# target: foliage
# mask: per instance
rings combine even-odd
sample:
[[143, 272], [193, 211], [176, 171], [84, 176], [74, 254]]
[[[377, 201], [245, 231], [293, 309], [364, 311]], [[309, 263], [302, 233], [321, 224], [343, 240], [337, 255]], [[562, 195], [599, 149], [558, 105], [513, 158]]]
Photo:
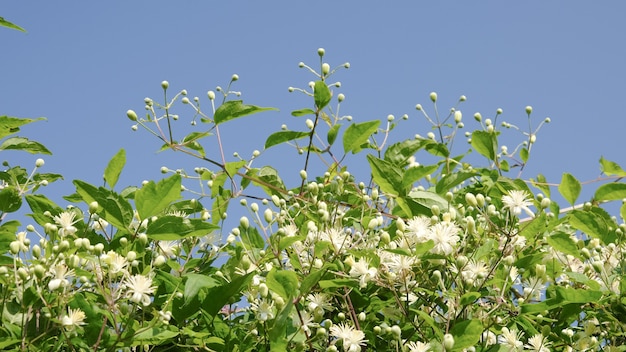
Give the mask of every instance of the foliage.
[[[328, 80], [348, 63], [331, 70], [319, 48], [319, 71], [301, 62], [316, 78], [307, 88], [288, 88], [310, 99], [306, 106], [291, 113], [295, 119], [305, 118], [306, 131], [282, 130], [268, 136], [264, 148], [294, 148], [293, 161], [303, 165], [296, 180], [289, 174], [281, 175], [276, 165], [257, 166], [263, 153], [255, 150], [248, 161], [237, 154], [227, 161], [221, 142], [219, 126], [238, 118], [273, 109], [244, 103], [230, 86], [240, 78], [235, 74], [226, 88], [208, 92], [210, 111], [201, 110], [199, 98], [190, 99], [184, 89], [169, 99], [169, 82], [163, 81], [164, 103], [145, 98], [145, 118], [129, 109], [128, 118], [157, 137], [166, 149], [182, 152], [203, 163], [190, 173], [163, 168], [166, 178], [123, 189], [115, 188], [127, 158], [121, 149], [104, 168], [105, 185], [100, 187], [75, 179], [76, 192], [64, 198], [74, 205], [63, 208], [35, 190], [61, 175], [37, 173], [44, 160], [38, 160], [32, 174], [16, 166], [3, 171], [0, 205], [3, 214], [0, 277], [2, 320], [0, 347], [9, 350], [136, 350], [277, 351], [294, 350], [361, 351], [541, 351], [624, 350], [626, 321], [625, 240], [626, 207], [622, 205], [619, 216], [611, 216], [601, 205], [626, 198], [625, 172], [617, 163], [601, 158], [600, 166], [604, 176], [592, 199], [578, 204], [583, 184], [567, 172], [558, 184], [548, 183], [542, 175], [526, 180], [521, 177], [540, 129], [548, 118], [526, 132], [502, 119], [500, 108], [490, 120], [475, 113], [476, 130], [466, 132], [459, 104], [443, 117], [437, 111], [437, 93], [430, 94], [434, 115], [418, 104], [417, 109], [432, 128], [424, 135], [392, 142], [394, 128], [410, 123], [407, 118], [352, 122], [352, 117], [338, 114], [345, 95], [335, 93], [342, 84]], [[178, 102], [191, 108], [192, 125], [203, 127], [174, 139], [180, 119], [174, 108]], [[18, 223], [3, 216], [19, 209], [24, 198], [29, 205], [33, 222], [20, 232]], [[250, 213], [240, 218], [237, 227], [227, 229], [229, 202], [236, 201]], [[3, 138], [31, 120], [2, 117], [0, 123]], [[46, 153], [48, 149], [23, 139], [13, 140], [8, 148]], [[519, 131], [522, 141], [512, 150], [503, 145], [503, 130]], [[312, 156], [318, 156], [327, 169], [314, 176]], [[563, 209], [549, 197], [555, 190], [570, 204]], [[202, 142], [215, 139], [220, 150], [208, 154]], [[362, 172], [348, 163], [361, 157], [369, 168]], [[529, 127], [533, 124], [531, 106], [525, 108]]]

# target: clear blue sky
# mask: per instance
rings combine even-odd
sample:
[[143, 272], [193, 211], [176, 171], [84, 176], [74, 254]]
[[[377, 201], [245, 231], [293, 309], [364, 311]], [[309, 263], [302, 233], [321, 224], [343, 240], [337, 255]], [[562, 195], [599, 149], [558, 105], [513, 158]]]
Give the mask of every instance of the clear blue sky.
[[[67, 2], [4, 0], [0, 16], [25, 28], [28, 34], [0, 28], [0, 114], [22, 117], [46, 116], [48, 120], [25, 127], [21, 134], [44, 143], [53, 153], [42, 171], [64, 173], [66, 180], [43, 191], [50, 196], [73, 193], [71, 179], [81, 179], [99, 185], [106, 162], [122, 147], [128, 151], [128, 163], [118, 186], [137, 185], [144, 179], [161, 178], [160, 166], [191, 169], [199, 163], [176, 153], [155, 153], [161, 144], [145, 132], [132, 132], [125, 113], [128, 108], [142, 113], [144, 96], [161, 97], [160, 82], [168, 79], [172, 91], [186, 90], [205, 99], [207, 90], [226, 85], [233, 72], [241, 77], [235, 88], [242, 91], [245, 103], [279, 107], [280, 111], [258, 115], [224, 126], [227, 150], [247, 156], [255, 149], [262, 149], [265, 137], [285, 123], [295, 130], [304, 130], [303, 120], [290, 117], [290, 110], [307, 107], [304, 97], [288, 93], [287, 86], [305, 86], [313, 77], [297, 67], [298, 61], [317, 64], [316, 48], [324, 47], [332, 67], [349, 60], [351, 68], [336, 75], [347, 98], [341, 109], [359, 121], [407, 113], [415, 130], [408, 132], [426, 134], [426, 124], [414, 108], [418, 102], [429, 108], [428, 92], [438, 91], [440, 109], [445, 110], [453, 105], [461, 94], [469, 98], [461, 107], [468, 127], [475, 126], [471, 117], [476, 110], [489, 118], [498, 107], [504, 109], [504, 121], [525, 125], [524, 107], [532, 104], [536, 123], [549, 116], [553, 121], [539, 135], [525, 178], [544, 173], [550, 181], [559, 182], [562, 172], [570, 172], [583, 181], [598, 177], [600, 155], [626, 166], [623, 140], [626, 124], [622, 106], [626, 92], [625, 2], [618, 1], [594, 2], [410, 1], [375, 2], [371, 1], [147, 1]], [[26, 166], [33, 165], [37, 156], [7, 153], [1, 157]], [[287, 157], [273, 160], [270, 153], [268, 164], [280, 159], [282, 171], [294, 165]], [[291, 172], [297, 175], [300, 164]]]

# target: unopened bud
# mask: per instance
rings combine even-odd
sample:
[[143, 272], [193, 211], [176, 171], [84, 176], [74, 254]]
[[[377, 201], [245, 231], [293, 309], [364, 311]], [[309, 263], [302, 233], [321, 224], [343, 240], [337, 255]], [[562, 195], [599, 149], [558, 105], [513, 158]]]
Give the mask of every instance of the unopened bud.
[[429, 98], [430, 98], [432, 102], [436, 102], [437, 100], [437, 94], [436, 92], [432, 92], [429, 94]]
[[136, 113], [132, 110], [127, 110], [127, 112], [126, 113], [128, 118], [132, 121], [137, 121], [137, 117]]
[[161, 82], [161, 85], [163, 89], [167, 89], [169, 86], [169, 82], [164, 80], [164, 81]]
[[317, 51], [318, 55], [321, 57], [325, 55], [325, 49], [323, 48], [319, 48]]

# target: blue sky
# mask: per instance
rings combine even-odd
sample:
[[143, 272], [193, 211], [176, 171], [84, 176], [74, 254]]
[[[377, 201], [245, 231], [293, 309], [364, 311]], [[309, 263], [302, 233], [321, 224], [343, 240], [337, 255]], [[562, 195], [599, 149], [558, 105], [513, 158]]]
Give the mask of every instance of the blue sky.
[[[167, 79], [173, 92], [186, 88], [191, 96], [206, 97], [207, 90], [226, 85], [234, 72], [241, 76], [234, 89], [242, 91], [245, 103], [278, 107], [280, 111], [261, 114], [223, 126], [226, 150], [246, 156], [263, 146], [266, 136], [284, 124], [295, 130], [304, 130], [304, 120], [291, 117], [289, 111], [310, 105], [304, 97], [287, 91], [288, 86], [304, 87], [314, 78], [296, 66], [300, 60], [315, 66], [318, 46], [326, 48], [326, 59], [333, 67], [349, 60], [351, 68], [336, 75], [347, 98], [340, 110], [358, 121], [408, 114], [411, 120], [401, 126], [410, 134], [428, 132], [427, 125], [415, 109], [417, 102], [430, 109], [428, 93], [437, 91], [439, 108], [444, 111], [455, 104], [461, 94], [469, 100], [461, 106], [469, 131], [474, 125], [471, 116], [477, 111], [490, 118], [498, 107], [504, 109], [503, 120], [525, 126], [524, 106], [533, 105], [535, 124], [549, 116], [553, 122], [541, 130], [524, 178], [545, 174], [549, 181], [558, 182], [563, 172], [570, 172], [582, 181], [596, 178], [599, 174], [598, 159], [602, 156], [626, 166], [622, 140], [626, 126], [622, 105], [626, 92], [626, 48], [624, 44], [626, 3], [615, 1], [600, 2], [402, 1], [385, 2], [359, 1], [229, 1], [145, 1], [65, 2], [4, 0], [0, 16], [27, 29], [28, 34], [0, 28], [0, 114], [21, 117], [45, 117], [49, 120], [24, 127], [21, 135], [43, 142], [53, 152], [42, 171], [63, 173], [67, 179], [43, 192], [65, 206], [59, 196], [72, 193], [71, 179], [81, 179], [100, 186], [106, 162], [121, 148], [126, 148], [128, 163], [117, 188], [138, 184], [144, 179], [159, 179], [161, 166], [190, 169], [201, 164], [174, 152], [156, 154], [160, 142], [145, 132], [132, 132], [125, 111], [130, 108], [142, 113], [144, 96], [161, 97], [160, 82]], [[301, 167], [294, 154], [281, 148], [268, 154], [266, 163], [277, 165], [284, 172], [296, 175]], [[26, 166], [33, 165], [37, 156], [4, 152], [2, 158]]]

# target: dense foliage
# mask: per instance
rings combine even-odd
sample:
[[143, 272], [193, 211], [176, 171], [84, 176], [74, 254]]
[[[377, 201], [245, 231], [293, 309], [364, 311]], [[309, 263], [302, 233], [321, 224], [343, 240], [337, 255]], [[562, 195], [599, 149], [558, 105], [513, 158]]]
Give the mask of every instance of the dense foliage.
[[[255, 150], [247, 160], [237, 153], [229, 160], [221, 142], [220, 126], [235, 119], [272, 109], [244, 103], [230, 86], [240, 78], [235, 74], [225, 89], [219, 87], [207, 94], [209, 109], [182, 90], [171, 97], [168, 81], [162, 82], [163, 103], [145, 98], [145, 115], [128, 110], [134, 129], [146, 129], [162, 142], [162, 148], [183, 152], [199, 161], [194, 171], [164, 168], [165, 178], [122, 189], [116, 187], [127, 158], [121, 149], [105, 167], [103, 187], [74, 179], [75, 193], [64, 197], [70, 206], [60, 206], [42, 194], [42, 187], [62, 176], [40, 172], [44, 160], [38, 158], [32, 171], [7, 164], [1, 173], [0, 280], [0, 348], [8, 350], [270, 351], [544, 351], [625, 350], [626, 307], [625, 206], [613, 217], [601, 207], [607, 202], [621, 202], [626, 196], [625, 172], [618, 164], [601, 158], [602, 182], [597, 182], [593, 198], [578, 204], [582, 183], [566, 172], [559, 183], [548, 184], [543, 176], [521, 179], [539, 130], [549, 119], [534, 121], [531, 107], [526, 107], [527, 130], [502, 120], [500, 109], [489, 119], [476, 112], [468, 123], [477, 127], [468, 131], [461, 108], [465, 99], [441, 116], [436, 92], [429, 95], [433, 108], [415, 107], [429, 125], [423, 136], [394, 140], [394, 127], [410, 124], [407, 116], [365, 121], [338, 113], [345, 96], [338, 92], [342, 84], [329, 80], [339, 70], [350, 68], [348, 62], [333, 69], [324, 60], [325, 50], [319, 49], [319, 68], [299, 63], [315, 77], [305, 88], [288, 88], [311, 99], [307, 107], [291, 112], [294, 119], [305, 120], [306, 129], [293, 131], [285, 127], [267, 137], [264, 149], [283, 147], [300, 178], [280, 177], [277, 165], [260, 166], [263, 154]], [[1, 150], [16, 149], [39, 154], [50, 153], [42, 144], [12, 135], [34, 120], [1, 116], [0, 123]], [[20, 209], [25, 200], [33, 222], [25, 227], [9, 216]], [[235, 228], [226, 228], [228, 213], [241, 213], [242, 206], [248, 211]], [[519, 141], [507, 149], [503, 140], [502, 130], [518, 131]], [[348, 162], [360, 158], [369, 166], [364, 172], [350, 169]], [[568, 203], [564, 209], [549, 198], [555, 191]], [[183, 121], [197, 130], [178, 136]], [[208, 154], [204, 142], [216, 140], [217, 150]], [[321, 160], [326, 170], [315, 172], [313, 156]]]

